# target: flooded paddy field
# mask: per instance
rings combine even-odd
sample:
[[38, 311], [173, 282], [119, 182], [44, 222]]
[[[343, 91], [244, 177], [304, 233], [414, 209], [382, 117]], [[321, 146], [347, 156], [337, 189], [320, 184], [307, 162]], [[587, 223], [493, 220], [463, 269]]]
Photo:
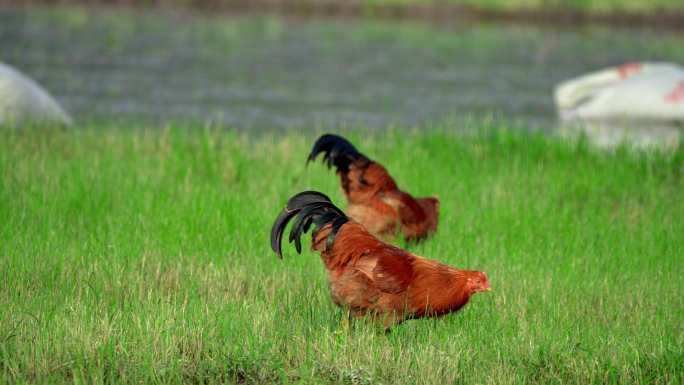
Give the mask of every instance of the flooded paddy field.
[[551, 92], [557, 82], [602, 67], [632, 61], [665, 61], [684, 62], [684, 36], [677, 32], [640, 29], [634, 30], [597, 27], [559, 28], [463, 23], [436, 26], [415, 22], [394, 23], [368, 20], [299, 20], [275, 16], [241, 15], [214, 15], [115, 8], [29, 8], [0, 8], [0, 60], [15, 66], [42, 84], [70, 111], [77, 121], [106, 120], [214, 122], [243, 130], [270, 130], [356, 126], [370, 128], [429, 126], [429, 122], [497, 116], [520, 122], [524, 127], [547, 129], [555, 125], [556, 117]]

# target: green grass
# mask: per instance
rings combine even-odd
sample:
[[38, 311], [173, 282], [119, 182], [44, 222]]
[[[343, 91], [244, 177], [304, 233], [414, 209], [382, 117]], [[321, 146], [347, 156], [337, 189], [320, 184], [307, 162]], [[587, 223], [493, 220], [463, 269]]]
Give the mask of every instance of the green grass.
[[342, 313], [330, 300], [322, 264], [309, 249], [299, 256], [288, 244], [281, 262], [269, 248], [268, 235], [273, 220], [289, 196], [304, 189], [319, 189], [345, 207], [335, 176], [320, 163], [304, 167], [305, 156], [315, 136], [290, 134], [250, 136], [198, 127], [158, 128], [88, 126], [71, 129], [0, 130], [0, 383], [192, 383], [448, 384], [569, 383], [680, 384], [684, 379], [684, 300], [682, 294], [684, 242], [684, 154], [634, 154], [624, 150], [605, 153], [539, 136], [525, 136], [498, 131], [470, 136], [455, 135], [447, 123], [431, 133], [390, 132], [383, 136], [353, 132], [348, 136], [365, 152], [389, 168], [400, 184], [415, 194], [437, 194], [443, 201], [439, 234], [411, 251], [461, 267], [487, 271], [495, 292], [477, 295], [463, 311], [438, 319], [408, 321], [386, 336], [371, 324], [359, 323], [351, 334], [341, 330]]

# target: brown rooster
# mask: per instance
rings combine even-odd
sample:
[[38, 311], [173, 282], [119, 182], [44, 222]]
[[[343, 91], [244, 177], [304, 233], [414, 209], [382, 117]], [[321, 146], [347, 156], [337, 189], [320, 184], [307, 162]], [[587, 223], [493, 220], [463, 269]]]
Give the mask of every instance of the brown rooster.
[[362, 154], [347, 140], [337, 135], [327, 134], [322, 136], [316, 141], [306, 162], [314, 161], [320, 153], [324, 153], [324, 160], [329, 168], [335, 166], [341, 181], [341, 185], [348, 202], [347, 212], [351, 218], [365, 226], [372, 234], [387, 239], [401, 232], [406, 240], [421, 240], [437, 230], [439, 201], [436, 197], [414, 198], [409, 194], [400, 190], [394, 180], [383, 166]]
[[292, 197], [283, 211], [276, 219], [271, 232], [271, 248], [282, 258], [281, 244], [284, 231], [288, 223], [296, 217], [289, 236], [290, 243], [294, 241], [297, 252], [301, 254], [301, 235], [309, 230], [312, 224], [316, 226], [312, 232], [312, 248], [319, 252], [327, 271], [333, 301], [338, 305], [349, 309], [350, 316], [360, 317], [367, 314], [381, 320], [386, 328], [410, 318], [438, 316], [457, 311], [465, 305], [474, 293], [491, 290], [486, 273], [478, 271], [461, 270], [413, 254], [378, 240], [361, 225], [351, 220], [322, 193], [307, 190]]

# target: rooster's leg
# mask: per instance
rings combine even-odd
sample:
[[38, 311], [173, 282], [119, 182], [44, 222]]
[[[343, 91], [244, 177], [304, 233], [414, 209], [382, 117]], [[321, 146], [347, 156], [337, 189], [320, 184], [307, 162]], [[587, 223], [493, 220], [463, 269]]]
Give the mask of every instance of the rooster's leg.
[[387, 333], [396, 325], [400, 323], [405, 319], [403, 313], [391, 312], [389, 313], [385, 313], [382, 317], [382, 322], [384, 329], [385, 333]]
[[352, 313], [351, 310], [352, 309], [347, 309], [346, 312], [346, 317], [343, 318], [343, 329], [346, 330], [350, 330]]
[[348, 307], [345, 311], [346, 314], [343, 316], [341, 328], [340, 333], [341, 333], [346, 330], [347, 331], [351, 332], [353, 324], [352, 323], [352, 319], [355, 315], [355, 313], [349, 308]]

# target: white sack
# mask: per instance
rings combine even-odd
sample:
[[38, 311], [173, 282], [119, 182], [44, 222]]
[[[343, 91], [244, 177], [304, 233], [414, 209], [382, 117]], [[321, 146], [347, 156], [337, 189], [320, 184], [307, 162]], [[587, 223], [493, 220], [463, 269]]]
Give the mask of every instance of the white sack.
[[591, 120], [608, 121], [619, 120], [626, 121], [631, 119], [645, 121], [680, 122], [684, 121], [684, 67], [668, 63], [631, 63], [603, 70], [563, 82], [555, 88], [555, 100], [561, 120]]
[[34, 81], [14, 68], [6, 64], [0, 63], [0, 124], [6, 123], [13, 124], [28, 122], [50, 122], [64, 124], [71, 124], [71, 119], [68, 115], [48, 93]]

